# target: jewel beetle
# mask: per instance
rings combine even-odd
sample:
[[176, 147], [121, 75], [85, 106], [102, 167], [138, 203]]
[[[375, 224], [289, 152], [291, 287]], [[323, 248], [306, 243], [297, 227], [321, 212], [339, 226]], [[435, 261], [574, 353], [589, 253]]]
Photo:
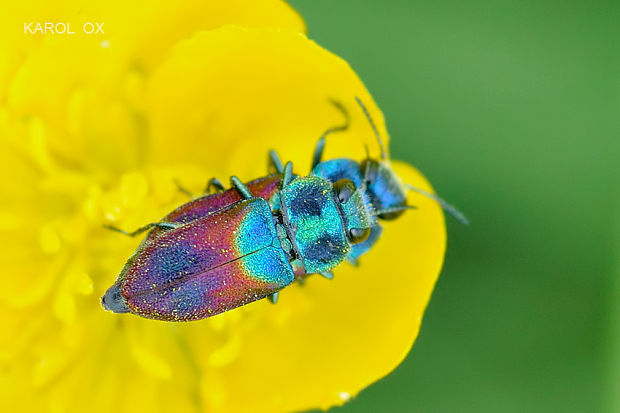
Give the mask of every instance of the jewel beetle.
[[[123, 268], [116, 281], [102, 298], [103, 307], [114, 312], [131, 312], [145, 317], [169, 321], [188, 321], [208, 317], [268, 296], [275, 302], [278, 291], [294, 281], [316, 272], [331, 279], [331, 269], [345, 259], [353, 263], [376, 242], [382, 230], [376, 219], [394, 219], [407, 209], [405, 187], [389, 165], [387, 154], [373, 121], [361, 101], [356, 99], [369, 121], [381, 147], [381, 160], [375, 160], [368, 157], [360, 163], [346, 158], [321, 161], [326, 136], [330, 133], [348, 128], [348, 116], [340, 104], [333, 102], [347, 117], [346, 125], [330, 129], [321, 136], [314, 150], [311, 175], [303, 178], [294, 177], [290, 162], [285, 168], [275, 152], [271, 152], [271, 166], [278, 172], [243, 184], [236, 177], [230, 178], [234, 186], [227, 191], [217, 179], [212, 179], [207, 187], [209, 194], [180, 206], [158, 222], [147, 225], [127, 235], [135, 235], [150, 229], [149, 234]], [[440, 202], [450, 213], [453, 208], [431, 194], [422, 193]]]
[[115, 283], [103, 296], [102, 303], [106, 309], [120, 313], [129, 312], [148, 318], [169, 321], [189, 321], [205, 318], [275, 294], [295, 280], [294, 263], [306, 274], [328, 272], [344, 260], [352, 244], [363, 241], [360, 232], [369, 233], [375, 218], [371, 203], [366, 203], [362, 188], [352, 188], [349, 180], [333, 183], [317, 176], [293, 177], [290, 161], [283, 171], [277, 206], [273, 207], [263, 198], [253, 196], [249, 188], [236, 177], [231, 177], [231, 182], [243, 199], [186, 223], [167, 223], [159, 235], [143, 242], [125, 265]]

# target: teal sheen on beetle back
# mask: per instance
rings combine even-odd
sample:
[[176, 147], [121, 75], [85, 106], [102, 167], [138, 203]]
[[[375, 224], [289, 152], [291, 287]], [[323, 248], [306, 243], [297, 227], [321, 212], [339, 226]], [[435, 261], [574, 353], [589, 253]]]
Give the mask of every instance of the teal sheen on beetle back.
[[350, 248], [341, 216], [333, 195], [331, 182], [315, 176], [310, 176], [296, 179], [281, 191], [281, 202], [283, 217], [288, 222], [297, 251], [302, 260], [307, 273], [317, 273], [328, 271], [343, 261]]
[[347, 201], [341, 205], [346, 224], [346, 228], [349, 233], [353, 228], [362, 229], [371, 228], [377, 224], [373, 206], [366, 192], [365, 185], [360, 188], [357, 188], [355, 191]]

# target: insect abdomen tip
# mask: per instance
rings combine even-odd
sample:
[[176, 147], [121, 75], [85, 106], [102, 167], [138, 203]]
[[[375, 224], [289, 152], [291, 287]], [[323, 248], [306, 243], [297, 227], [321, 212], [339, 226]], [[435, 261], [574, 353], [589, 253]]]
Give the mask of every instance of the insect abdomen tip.
[[101, 299], [102, 306], [107, 310], [117, 313], [126, 313], [130, 311], [127, 305], [125, 300], [122, 295], [120, 289], [120, 285], [115, 284], [108, 289]]

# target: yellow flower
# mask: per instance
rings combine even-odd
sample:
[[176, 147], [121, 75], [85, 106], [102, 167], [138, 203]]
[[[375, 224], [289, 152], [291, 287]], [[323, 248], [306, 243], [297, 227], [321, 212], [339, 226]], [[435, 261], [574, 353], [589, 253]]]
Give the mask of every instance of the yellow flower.
[[[383, 236], [357, 267], [341, 264], [333, 281], [311, 276], [305, 286], [294, 285], [282, 291], [277, 306], [263, 300], [200, 322], [168, 323], [105, 312], [98, 301], [140, 241], [101, 228], [107, 222], [129, 230], [157, 220], [187, 199], [175, 189], [175, 179], [197, 194], [212, 175], [225, 182], [233, 173], [245, 181], [266, 174], [267, 151], [274, 147], [285, 160], [293, 160], [297, 174], [307, 174], [314, 143], [325, 129], [342, 123], [342, 116], [329, 102], [330, 98], [344, 103], [352, 118], [349, 131], [328, 136], [325, 159], [344, 156], [362, 160], [366, 144], [376, 156], [379, 150], [369, 125], [353, 99], [362, 97], [386, 142], [388, 136], [381, 113], [349, 64], [304, 37], [304, 22], [287, 5], [278, 1], [145, 2], [139, 5], [126, 2], [42, 4], [5, 11], [0, 19], [0, 170], [2, 174], [0, 216], [2, 276], [0, 294], [0, 411], [146, 411], [272, 412], [324, 408], [342, 403], [395, 368], [411, 348], [443, 259], [445, 240], [444, 218], [437, 204], [412, 192], [409, 202], [419, 208], [386, 225]], [[70, 22], [75, 35], [23, 34], [22, 22]], [[429, 184], [411, 167], [395, 161], [394, 167], [406, 183], [431, 191]], [[104, 22], [104, 34], [81, 33], [84, 22]]]

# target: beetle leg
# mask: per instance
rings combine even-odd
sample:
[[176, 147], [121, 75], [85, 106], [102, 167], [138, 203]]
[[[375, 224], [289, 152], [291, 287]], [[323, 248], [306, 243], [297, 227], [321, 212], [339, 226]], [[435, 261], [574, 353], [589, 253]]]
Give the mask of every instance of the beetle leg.
[[331, 280], [334, 278], [334, 273], [331, 271], [327, 271], [323, 272], [318, 273], [325, 278]]
[[123, 234], [128, 236], [133, 237], [142, 233], [154, 227], [157, 227], [163, 229], [173, 229], [177, 228], [177, 225], [171, 223], [157, 222], [153, 222], [155, 223], [150, 223], [133, 231], [134, 232], [128, 232], [116, 227], [107, 224], [102, 227], [112, 230]]
[[354, 266], [358, 266], [359, 264], [359, 263], [358, 259], [350, 256], [346, 256], [348, 257], [345, 257], [345, 260], [350, 263], [350, 264]]
[[311, 169], [312, 170], [321, 162], [322, 156], [324, 150], [325, 142], [325, 134], [320, 137], [315, 146], [312, 162]]
[[282, 174], [282, 177], [281, 188], [284, 188], [291, 182], [292, 178], [292, 162], [289, 161], [284, 168], [284, 170]]
[[267, 297], [269, 299], [272, 304], [276, 304], [278, 300], [279, 296], [279, 292], [275, 292]]
[[246, 185], [241, 182], [238, 177], [234, 176], [231, 177], [231, 182], [233, 186], [237, 189], [244, 199], [248, 199], [252, 198], [252, 196], [249, 190]]
[[273, 150], [269, 150], [269, 154], [268, 171], [271, 172], [275, 171], [277, 173], [282, 173], [284, 169], [282, 162], [280, 158], [277, 153]]
[[304, 278], [301, 278], [297, 279], [297, 281], [301, 287], [304, 287], [306, 283], [306, 279]]
[[191, 192], [182, 186], [178, 179], [175, 178], [174, 181], [178, 191], [186, 195], [191, 199], [193, 199], [193, 196]]
[[219, 193], [224, 191], [225, 189], [224, 185], [216, 178], [214, 177], [209, 180], [205, 189], [205, 193], [210, 194]]
[[344, 115], [345, 119], [345, 124], [329, 128], [323, 133], [317, 142], [314, 150], [311, 168], [312, 171], [321, 161], [324, 149], [325, 143], [325, 137], [329, 134], [334, 132], [343, 131], [347, 130], [349, 126], [349, 117], [348, 113], [344, 107], [340, 102], [334, 100], [330, 100], [333, 105]]

